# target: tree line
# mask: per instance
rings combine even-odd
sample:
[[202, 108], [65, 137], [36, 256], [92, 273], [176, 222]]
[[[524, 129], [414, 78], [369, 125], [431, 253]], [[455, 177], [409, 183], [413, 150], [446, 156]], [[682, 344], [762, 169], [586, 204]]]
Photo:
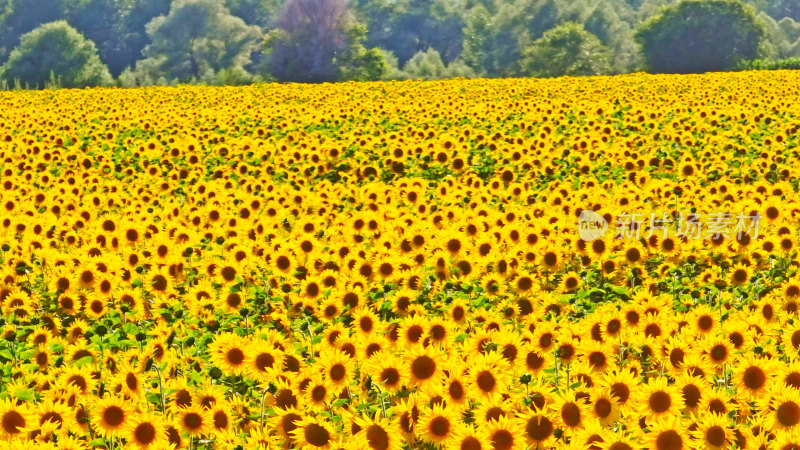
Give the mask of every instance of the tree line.
[[317, 82], [390, 79], [435, 79], [457, 77], [571, 76], [612, 74], [643, 70], [654, 72], [681, 73], [728, 70], [758, 58], [769, 61], [800, 57], [800, 3], [796, 0], [439, 0], [0, 0], [0, 83], [7, 88], [31, 87], [141, 86], [184, 83], [243, 84], [258, 81]]

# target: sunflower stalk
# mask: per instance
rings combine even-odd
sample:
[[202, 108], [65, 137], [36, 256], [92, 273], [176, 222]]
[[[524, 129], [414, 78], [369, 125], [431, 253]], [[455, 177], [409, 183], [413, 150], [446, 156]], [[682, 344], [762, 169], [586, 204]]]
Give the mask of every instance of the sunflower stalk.
[[307, 327], [309, 338], [309, 348], [310, 354], [312, 359], [314, 359], [314, 341], [313, 343], [314, 336], [311, 325], [310, 324], [307, 318], [306, 317], [305, 322]]
[[161, 372], [157, 364], [154, 361], [153, 366], [156, 371], [158, 376], [159, 391], [160, 407], [161, 405], [162, 414], [166, 415], [166, 412], [164, 396], [164, 391]]
[[384, 395], [377, 383], [371, 382], [372, 386], [378, 391], [383, 415], [384, 418], [387, 418], [386, 406], [385, 404]]
[[264, 424], [264, 418], [265, 402], [266, 396], [269, 391], [269, 386], [268, 386], [262, 391], [261, 400], [259, 420], [259, 426], [261, 430], [263, 430]]

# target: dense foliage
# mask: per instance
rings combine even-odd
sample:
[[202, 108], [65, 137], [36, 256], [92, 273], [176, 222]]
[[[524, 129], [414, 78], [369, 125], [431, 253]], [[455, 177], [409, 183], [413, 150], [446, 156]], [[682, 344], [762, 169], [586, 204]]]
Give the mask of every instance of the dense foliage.
[[[0, 171], [0, 449], [224, 449], [397, 450], [650, 449], [797, 448], [800, 443], [800, 279], [798, 267], [800, 105], [794, 100], [800, 74], [784, 71], [678, 76], [642, 74], [593, 78], [270, 85], [0, 92]], [[585, 209], [610, 222], [605, 233], [583, 241], [578, 219]]]
[[574, 23], [568, 23], [547, 31], [540, 39], [535, 41], [525, 50], [522, 65], [523, 72], [538, 77], [578, 76], [599, 75], [610, 73], [610, 63], [608, 51], [596, 36], [584, 30], [580, 24]]
[[0, 73], [6, 82], [36, 88], [45, 87], [48, 83], [69, 88], [110, 85], [113, 81], [107, 67], [102, 62], [98, 56], [94, 43], [86, 39], [64, 21], [56, 21], [39, 27], [21, 37], [20, 44], [10, 55], [8, 60], [0, 68]]
[[737, 65], [737, 69], [742, 70], [800, 70], [800, 58], [788, 58], [790, 59], [785, 59], [770, 61], [759, 60], [745, 61]]
[[[464, 77], [555, 76], [573, 73], [589, 74], [622, 73], [645, 70], [660, 72], [696, 72], [731, 69], [741, 60], [800, 58], [800, 9], [794, 0], [697, 0], [682, 3], [674, 0], [153, 0], [0, 0], [0, 66], [7, 61], [12, 50], [19, 46], [21, 36], [46, 23], [63, 20], [96, 45], [99, 57], [120, 86], [187, 83], [242, 84], [262, 80], [321, 82], [326, 81]], [[531, 48], [546, 57], [544, 34], [566, 26], [580, 27], [581, 41], [592, 42], [589, 54], [563, 52], [555, 66], [531, 56]], [[0, 87], [14, 87], [10, 77], [0, 75]], [[24, 78], [21, 84], [38, 85]]]
[[667, 9], [641, 26], [635, 36], [642, 46], [645, 60], [648, 67], [657, 72], [690, 73], [727, 70], [744, 60], [751, 60], [757, 57], [762, 40], [766, 32], [750, 8], [737, 0], [684, 0], [674, 7]]

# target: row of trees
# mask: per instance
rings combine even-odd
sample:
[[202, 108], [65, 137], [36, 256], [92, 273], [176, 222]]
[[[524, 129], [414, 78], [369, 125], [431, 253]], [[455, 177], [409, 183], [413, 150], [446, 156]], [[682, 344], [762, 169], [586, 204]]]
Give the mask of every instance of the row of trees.
[[421, 78], [585, 75], [619, 73], [642, 69], [663, 72], [695, 72], [729, 69], [742, 59], [800, 57], [800, 3], [795, 0], [752, 0], [750, 5], [735, 0], [397, 0], [0, 0], [0, 80], [8, 86], [44, 87], [50, 84], [71, 87], [117, 84], [125, 86], [177, 83], [239, 84], [260, 80], [312, 82], [398, 78]]

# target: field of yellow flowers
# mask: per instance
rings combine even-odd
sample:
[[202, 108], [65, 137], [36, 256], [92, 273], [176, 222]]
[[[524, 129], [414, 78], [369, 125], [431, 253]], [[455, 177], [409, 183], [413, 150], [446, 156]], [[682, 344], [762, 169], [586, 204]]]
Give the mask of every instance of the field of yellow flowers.
[[505, 450], [565, 448], [587, 450], [800, 449], [800, 277], [798, 270], [800, 75], [788, 71], [687, 76], [632, 75], [600, 78], [280, 85], [0, 92], [0, 449], [127, 448]]

